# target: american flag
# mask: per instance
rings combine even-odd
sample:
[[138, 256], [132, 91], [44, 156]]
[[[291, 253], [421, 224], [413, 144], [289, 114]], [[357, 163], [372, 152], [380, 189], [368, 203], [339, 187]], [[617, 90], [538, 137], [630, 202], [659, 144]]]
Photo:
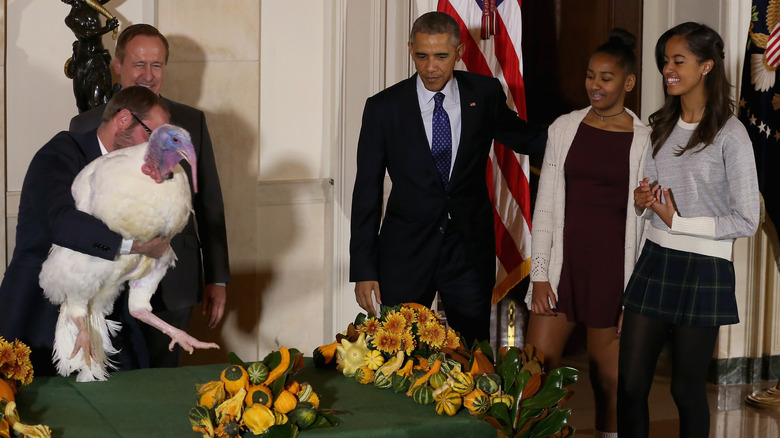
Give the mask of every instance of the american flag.
[[[763, 197], [766, 213], [769, 219], [765, 225], [777, 229], [780, 222], [780, 192], [773, 188], [776, 181], [773, 176], [780, 158], [780, 71], [777, 67], [780, 63], [780, 17], [776, 12], [775, 0], [753, 0], [751, 19], [745, 57], [741, 90], [738, 112], [739, 118], [745, 126], [753, 144], [760, 190]], [[775, 231], [767, 234], [775, 248], [780, 248]], [[775, 260], [780, 267], [780, 259]]]
[[[517, 111], [521, 118], [526, 119], [525, 94], [522, 70], [521, 38], [522, 34], [521, 0], [439, 0], [437, 10], [453, 17], [460, 24], [461, 40], [466, 46], [463, 62], [468, 71], [498, 78], [506, 91], [509, 106]], [[497, 303], [513, 287], [529, 274], [531, 257], [531, 214], [529, 181], [529, 158], [517, 153], [495, 141], [486, 171], [487, 182], [494, 208], [494, 222], [496, 239], [497, 273], [496, 283], [493, 292], [493, 302]]]

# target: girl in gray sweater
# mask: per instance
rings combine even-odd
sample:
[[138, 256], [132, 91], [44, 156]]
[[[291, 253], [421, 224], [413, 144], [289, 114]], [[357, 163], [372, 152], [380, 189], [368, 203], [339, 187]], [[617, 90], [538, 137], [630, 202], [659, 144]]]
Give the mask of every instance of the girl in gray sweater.
[[734, 105], [724, 67], [723, 41], [715, 31], [705, 25], [689, 22], [674, 27], [660, 37], [655, 48], [656, 61], [664, 79], [666, 99], [663, 107], [650, 116], [652, 147], [648, 149], [643, 178], [633, 195], [637, 214], [649, 218], [645, 243], [623, 296], [624, 314], [620, 344], [618, 390], [618, 423], [620, 436], [648, 437], [649, 421], [647, 400], [658, 357], [665, 342], [670, 340], [672, 360], [671, 390], [679, 412], [681, 437], [708, 437], [709, 417], [705, 380], [720, 325], [738, 323], [732, 250], [734, 238], [754, 236], [759, 222], [759, 195], [752, 146], [743, 125], [734, 117]]

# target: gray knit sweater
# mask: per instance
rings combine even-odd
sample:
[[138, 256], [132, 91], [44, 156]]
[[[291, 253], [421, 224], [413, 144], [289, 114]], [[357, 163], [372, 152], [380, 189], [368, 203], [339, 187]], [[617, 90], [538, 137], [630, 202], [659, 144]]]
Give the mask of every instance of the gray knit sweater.
[[652, 228], [647, 238], [667, 247], [705, 254], [719, 256], [717, 246], [730, 245], [735, 238], [753, 236], [757, 230], [760, 214], [760, 204], [756, 170], [751, 142], [742, 123], [732, 116], [717, 134], [712, 144], [703, 149], [697, 147], [686, 152], [681, 156], [674, 156], [681, 146], [686, 145], [696, 126], [680, 120], [669, 137], [656, 156], [652, 158], [652, 148], [648, 148], [644, 176], [671, 190], [677, 209], [671, 230], [649, 209], [644, 213], [651, 217]]

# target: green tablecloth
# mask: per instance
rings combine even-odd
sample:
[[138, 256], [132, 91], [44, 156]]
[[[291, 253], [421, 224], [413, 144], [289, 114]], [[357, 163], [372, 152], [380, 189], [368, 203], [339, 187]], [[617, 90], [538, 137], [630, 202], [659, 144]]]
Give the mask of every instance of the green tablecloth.
[[[23, 423], [46, 424], [52, 429], [54, 437], [79, 438], [91, 437], [200, 438], [199, 434], [192, 432], [187, 413], [195, 404], [195, 384], [218, 379], [226, 365], [209, 365], [172, 369], [150, 369], [115, 373], [105, 382], [77, 383], [74, 377], [37, 377], [31, 385], [23, 388], [16, 398]], [[495, 429], [462, 410], [455, 417], [438, 416], [432, 405], [418, 405], [403, 394], [395, 394], [391, 389], [381, 390], [369, 385], [362, 385], [334, 370], [319, 370], [307, 358], [306, 367], [295, 375], [295, 380], [311, 382], [321, 399], [321, 408], [330, 408], [348, 411], [339, 415], [342, 423], [335, 428], [303, 431], [302, 436], [314, 438], [330, 436], [337, 437], [496, 437]]]

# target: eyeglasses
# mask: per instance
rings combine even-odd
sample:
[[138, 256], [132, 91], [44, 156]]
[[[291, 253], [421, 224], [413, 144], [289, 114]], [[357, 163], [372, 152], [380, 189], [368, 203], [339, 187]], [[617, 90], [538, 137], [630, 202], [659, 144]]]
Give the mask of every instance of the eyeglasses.
[[147, 134], [151, 136], [152, 135], [152, 131], [148, 126], [144, 124], [140, 118], [135, 115], [131, 110], [130, 112], [131, 116], [136, 120], [147, 133]]

